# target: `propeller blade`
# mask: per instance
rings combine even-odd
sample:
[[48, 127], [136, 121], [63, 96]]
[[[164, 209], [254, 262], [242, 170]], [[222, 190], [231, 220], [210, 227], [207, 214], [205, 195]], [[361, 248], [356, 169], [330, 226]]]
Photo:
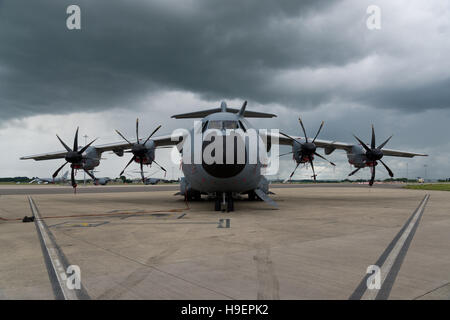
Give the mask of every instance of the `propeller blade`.
[[392, 137], [394, 135], [391, 135], [388, 139], [379, 146], [378, 145], [378, 149], [382, 149], [388, 142]]
[[73, 151], [64, 143], [60, 137], [56, 134], [57, 137], [61, 143], [68, 152], [69, 152]]
[[134, 161], [136, 157], [134, 156], [133, 156], [130, 161], [129, 161], [125, 167], [119, 175], [120, 176], [122, 176], [127, 167]]
[[331, 165], [336, 166], [335, 164], [327, 159], [323, 156], [319, 154], [316, 152], [314, 152], [315, 155], [330, 163]]
[[145, 179], [143, 169], [143, 161], [141, 157], [140, 162], [140, 172], [143, 184], [144, 182], [145, 184]]
[[291, 180], [291, 179], [298, 167], [300, 163], [297, 163], [296, 167], [295, 168], [287, 180], [284, 181], [290, 180]]
[[372, 186], [374, 182], [375, 178], [375, 173], [376, 171], [375, 166], [371, 166], [370, 169], [371, 167], [371, 178], [369, 182], [369, 186]]
[[302, 121], [300, 117], [299, 118], [299, 122], [303, 130], [303, 134], [304, 132], [306, 142], [308, 143], [308, 141], [307, 134]]
[[293, 141], [298, 143], [301, 144], [298, 140], [295, 139], [288, 135], [281, 132], [280, 133], [280, 134], [288, 138]]
[[56, 176], [57, 178], [57, 176], [64, 166], [67, 165], [68, 162], [66, 162], [54, 172], [52, 176], [53, 180]]
[[379, 160], [388, 172], [389, 176], [392, 177], [395, 175], [393, 173], [388, 166], [381, 160]]
[[357, 169], [351, 172], [348, 176], [352, 176], [353, 175], [361, 169], [362, 168], [357, 168]]
[[153, 159], [153, 163], [155, 163], [159, 168], [165, 172], [166, 175], [167, 171], [167, 170], [160, 165], [154, 160]]
[[280, 155], [279, 156], [279, 157], [290, 154], [294, 153], [291, 151]]
[[324, 121], [322, 121], [320, 126], [312, 142], [313, 143], [314, 143], [320, 132], [324, 124]]
[[314, 182], [316, 182], [316, 176], [314, 167], [313, 162], [310, 158], [309, 164], [310, 163], [313, 173]]
[[117, 130], [115, 130], [123, 139], [131, 145], [134, 144], [132, 143], [127, 139]]
[[375, 140], [375, 133], [373, 123], [372, 126], [372, 132], [371, 145], [371, 149], [374, 149], [375, 147], [375, 143], [376, 145]]
[[355, 135], [353, 135], [356, 139], [363, 147], [366, 151], [371, 151], [369, 147], [360, 139]]
[[146, 140], [144, 143], [144, 145], [148, 142], [151, 137], [161, 128], [161, 125], [159, 125], [150, 135]]
[[139, 120], [137, 117], [136, 122], [136, 132], [137, 144], [139, 144]]
[[73, 188], [76, 188], [77, 186], [75, 179], [74, 169], [75, 170], [72, 166], [71, 173], [71, 183]]
[[78, 151], [78, 135], [79, 127], [77, 127], [77, 128], [74, 139], [73, 151]]
[[81, 154], [85, 151], [86, 151], [87, 148], [91, 146], [89, 145], [92, 145], [97, 139], [97, 138], [95, 139], [85, 146], [79, 151], [77, 152], [80, 154]]
[[84, 171], [95, 181], [96, 180], [95, 176], [86, 169], [83, 168]]

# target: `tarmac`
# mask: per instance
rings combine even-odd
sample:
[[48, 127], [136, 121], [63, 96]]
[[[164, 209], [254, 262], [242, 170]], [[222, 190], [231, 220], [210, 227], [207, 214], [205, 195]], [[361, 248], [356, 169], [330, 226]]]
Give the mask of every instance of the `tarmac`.
[[[450, 299], [450, 193], [443, 191], [406, 190], [396, 186], [316, 185], [273, 186], [271, 196], [279, 206], [278, 211], [261, 201], [236, 200], [234, 212], [215, 212], [211, 200], [185, 203], [181, 197], [173, 195], [178, 186], [115, 186], [79, 187], [76, 196], [68, 186], [0, 186], [0, 299], [309, 299]], [[35, 215], [34, 222], [22, 223], [22, 217]], [[80, 286], [73, 288], [77, 281], [74, 274], [79, 275]]]

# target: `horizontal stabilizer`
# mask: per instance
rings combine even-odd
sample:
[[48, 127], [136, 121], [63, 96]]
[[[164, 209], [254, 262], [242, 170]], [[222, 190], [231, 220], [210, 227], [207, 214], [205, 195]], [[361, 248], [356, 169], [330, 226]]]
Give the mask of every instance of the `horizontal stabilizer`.
[[[207, 116], [211, 114], [220, 112], [223, 110], [220, 108], [213, 108], [215, 109], [211, 109], [199, 111], [188, 113], [173, 115], [172, 118], [179, 119], [200, 118], [206, 117]], [[258, 112], [250, 111], [245, 111], [244, 113], [244, 117], [249, 118], [269, 118], [276, 117], [276, 115], [274, 114]], [[227, 112], [235, 113], [239, 113], [239, 109], [229, 108], [227, 108]]]

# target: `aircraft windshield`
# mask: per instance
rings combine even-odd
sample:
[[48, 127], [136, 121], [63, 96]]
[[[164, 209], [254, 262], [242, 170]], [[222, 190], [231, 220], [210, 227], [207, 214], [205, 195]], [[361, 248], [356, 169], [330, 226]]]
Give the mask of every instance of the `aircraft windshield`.
[[222, 130], [222, 121], [217, 121], [213, 120], [215, 121], [209, 121], [208, 129], [217, 129]]
[[212, 120], [214, 121], [209, 121], [208, 128], [209, 129], [216, 129], [220, 130], [233, 129], [238, 129], [239, 127], [239, 125], [237, 121], [229, 120], [222, 121]]
[[236, 121], [223, 121], [223, 125], [224, 129], [237, 129], [238, 127], [238, 122]]

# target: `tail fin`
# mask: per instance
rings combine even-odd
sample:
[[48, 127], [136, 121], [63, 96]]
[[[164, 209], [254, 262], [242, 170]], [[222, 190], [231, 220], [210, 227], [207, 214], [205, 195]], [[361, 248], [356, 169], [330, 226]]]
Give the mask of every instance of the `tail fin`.
[[247, 105], [247, 101], [245, 101], [242, 106], [238, 114], [239, 117], [243, 117], [245, 113], [245, 110]]

